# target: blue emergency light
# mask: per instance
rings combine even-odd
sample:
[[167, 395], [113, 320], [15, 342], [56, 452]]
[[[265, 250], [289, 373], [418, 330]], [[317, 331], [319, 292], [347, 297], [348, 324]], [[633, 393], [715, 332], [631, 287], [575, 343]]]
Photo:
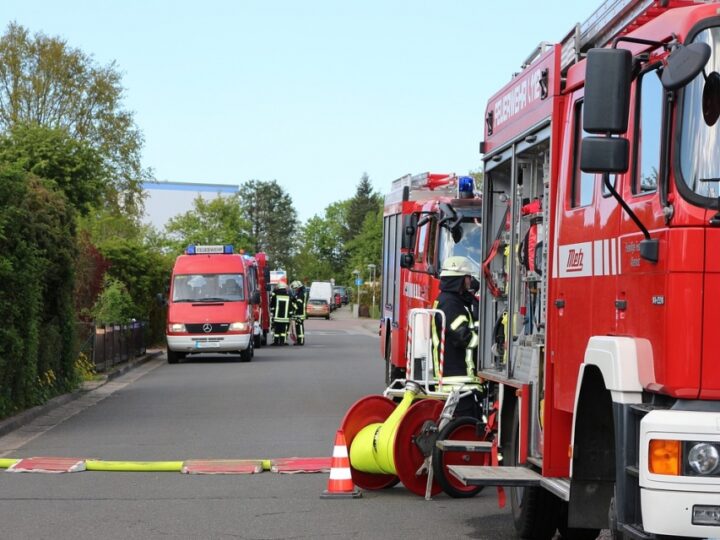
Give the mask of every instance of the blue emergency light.
[[188, 246], [186, 250], [186, 254], [191, 255], [195, 255], [196, 253], [195, 245], [191, 245], [193, 244], [189, 245]]
[[463, 176], [458, 178], [458, 194], [460, 198], [471, 198], [474, 194], [474, 181], [472, 177], [467, 176]]

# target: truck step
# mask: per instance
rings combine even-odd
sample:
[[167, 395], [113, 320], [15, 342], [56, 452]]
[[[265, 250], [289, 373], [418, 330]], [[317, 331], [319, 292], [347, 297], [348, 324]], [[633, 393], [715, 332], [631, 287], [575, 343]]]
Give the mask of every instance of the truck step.
[[439, 450], [446, 451], [477, 452], [487, 453], [491, 452], [492, 447], [492, 443], [487, 441], [478, 441], [448, 440], [436, 440], [436, 446]]
[[470, 486], [509, 486], [513, 487], [534, 486], [540, 486], [542, 475], [526, 467], [492, 466], [480, 466], [450, 465], [448, 468], [452, 475], [459, 479], [464, 484]]

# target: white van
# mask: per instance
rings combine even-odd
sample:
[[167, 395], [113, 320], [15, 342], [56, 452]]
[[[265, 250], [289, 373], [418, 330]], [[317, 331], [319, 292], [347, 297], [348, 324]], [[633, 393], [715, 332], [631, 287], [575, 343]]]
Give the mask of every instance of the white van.
[[334, 304], [333, 291], [333, 284], [329, 281], [314, 281], [311, 283], [308, 300], [318, 299], [327, 301], [331, 309]]

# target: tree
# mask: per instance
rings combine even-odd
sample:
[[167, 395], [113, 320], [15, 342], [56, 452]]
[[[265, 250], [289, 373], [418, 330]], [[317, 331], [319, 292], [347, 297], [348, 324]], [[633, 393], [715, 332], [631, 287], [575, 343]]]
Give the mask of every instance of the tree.
[[88, 144], [71, 138], [64, 129], [44, 127], [39, 125], [14, 124], [5, 135], [0, 135], [0, 162], [18, 167], [39, 177], [53, 181], [60, 190], [64, 192], [71, 204], [82, 213], [86, 213], [101, 201], [104, 189], [102, 179], [105, 173], [102, 159], [98, 152]]
[[296, 230], [298, 226], [297, 213], [293, 205], [292, 199], [275, 180], [269, 181], [249, 180], [240, 186], [238, 196], [245, 218], [250, 224], [250, 238], [252, 250], [256, 252], [262, 251], [267, 253], [271, 263], [279, 267], [287, 268], [292, 264], [294, 247], [296, 243]]
[[354, 196], [350, 200], [347, 218], [347, 233], [346, 240], [351, 240], [361, 229], [368, 213], [376, 211], [377, 207], [382, 203], [382, 197], [374, 192], [367, 173], [363, 173]]
[[175, 252], [180, 252], [189, 244], [233, 244], [236, 250], [251, 248], [250, 225], [243, 215], [237, 196], [227, 197], [219, 196], [213, 199], [207, 200], [198, 195], [193, 202], [195, 208], [185, 213], [171, 218], [165, 228], [170, 243], [173, 247]]
[[350, 279], [353, 270], [357, 269], [364, 273], [368, 265], [373, 263], [376, 267], [376, 279], [381, 272], [382, 256], [383, 222], [383, 212], [382, 208], [379, 204], [374, 211], [368, 212], [359, 233], [350, 241], [346, 245], [349, 259], [346, 274], [347, 278]]
[[39, 33], [32, 36], [27, 29], [16, 23], [10, 23], [4, 35], [0, 37], [0, 131], [7, 131], [18, 125], [37, 125], [65, 131], [72, 139], [86, 143], [98, 152], [103, 161], [102, 181], [106, 188], [104, 194], [106, 202], [137, 215], [141, 209], [141, 182], [152, 175], [141, 167], [142, 135], [134, 122], [132, 113], [123, 109], [121, 103], [123, 92], [121, 76], [114, 63], [104, 66], [97, 65], [90, 56], [67, 45], [64, 40]]
[[0, 418], [14, 411], [41, 403], [56, 393], [68, 390], [77, 380], [74, 369], [75, 352], [74, 275], [75, 242], [74, 237], [75, 210], [64, 195], [52, 182], [37, 178], [17, 167], [0, 163], [0, 281], [3, 293], [0, 297], [0, 367]]

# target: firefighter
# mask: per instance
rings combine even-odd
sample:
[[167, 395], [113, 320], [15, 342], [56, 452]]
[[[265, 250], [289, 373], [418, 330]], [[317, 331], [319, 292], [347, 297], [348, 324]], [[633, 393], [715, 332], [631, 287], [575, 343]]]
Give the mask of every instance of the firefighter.
[[273, 339], [273, 345], [286, 345], [289, 325], [292, 315], [292, 304], [290, 295], [285, 278], [281, 278], [271, 296], [270, 309], [272, 317]]
[[296, 345], [304, 345], [304, 322], [306, 318], [307, 295], [308, 295], [307, 291], [302, 282], [298, 280], [296, 280], [291, 283], [291, 289], [293, 296], [292, 300], [293, 306], [293, 317], [295, 325], [295, 329], [297, 338]]
[[[460, 256], [451, 256], [443, 263], [440, 275], [440, 293], [433, 307], [442, 311], [445, 316], [445, 327], [444, 360], [442, 370], [442, 379], [444, 384], [478, 385], [478, 391], [462, 400], [456, 410], [456, 416], [480, 416], [481, 390], [481, 381], [476, 374], [476, 355], [478, 340], [475, 310], [473, 305], [475, 297], [472, 289], [478, 285], [473, 281], [477, 270], [468, 258]], [[440, 361], [439, 354], [442, 323], [442, 318], [437, 314], [433, 319], [432, 332], [434, 366], [436, 375], [440, 372]]]

